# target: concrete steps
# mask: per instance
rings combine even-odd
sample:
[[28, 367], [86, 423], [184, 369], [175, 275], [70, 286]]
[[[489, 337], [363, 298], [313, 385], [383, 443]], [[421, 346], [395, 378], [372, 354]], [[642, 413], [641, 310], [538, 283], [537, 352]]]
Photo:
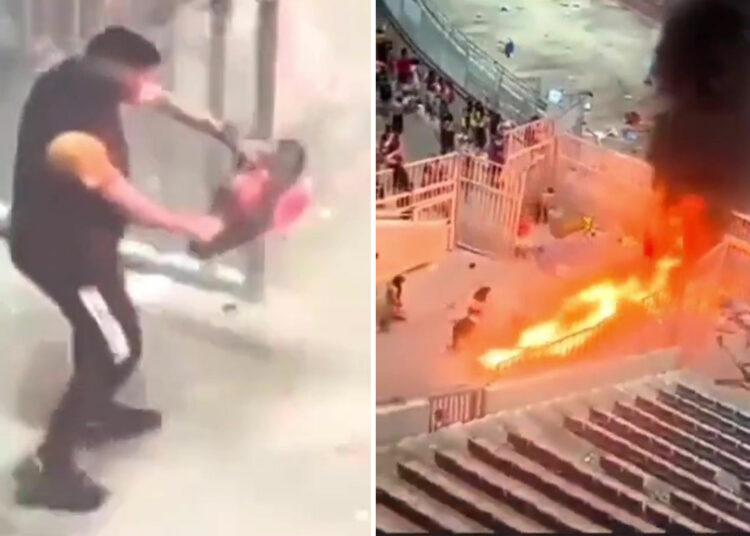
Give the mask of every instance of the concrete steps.
[[[750, 413], [697, 383], [691, 383], [677, 373], [580, 395], [497, 414], [477, 422], [454, 427], [394, 445], [392, 467], [378, 478], [390, 486], [398, 483], [397, 500], [377, 502], [425, 530], [456, 530], [458, 523], [473, 526], [472, 530], [504, 532], [655, 533], [750, 532], [750, 447], [745, 445], [750, 435]], [[429, 518], [420, 522], [418, 511]], [[394, 525], [389, 516], [383, 523]]]

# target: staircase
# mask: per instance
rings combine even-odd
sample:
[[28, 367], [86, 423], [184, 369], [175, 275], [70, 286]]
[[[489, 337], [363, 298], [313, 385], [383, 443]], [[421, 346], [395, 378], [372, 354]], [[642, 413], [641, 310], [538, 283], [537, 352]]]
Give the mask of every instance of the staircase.
[[499, 414], [466, 425], [407, 440], [378, 453], [377, 501], [377, 529], [381, 534], [436, 531], [460, 533], [535, 532], [635, 533], [672, 532], [750, 532], [750, 413], [727, 401], [712, 385], [685, 372], [672, 372], [570, 398]]

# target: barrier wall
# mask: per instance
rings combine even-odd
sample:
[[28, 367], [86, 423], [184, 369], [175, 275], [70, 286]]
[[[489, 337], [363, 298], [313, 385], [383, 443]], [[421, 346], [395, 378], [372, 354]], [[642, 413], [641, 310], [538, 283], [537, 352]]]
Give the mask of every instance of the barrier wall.
[[[470, 414], [475, 418], [504, 411], [510, 411], [560, 398], [582, 395], [593, 390], [663, 373], [678, 368], [680, 356], [676, 347], [664, 350], [612, 359], [575, 364], [568, 368], [527, 378], [500, 380], [477, 390], [456, 393], [453, 407], [458, 414], [452, 416], [447, 404], [433, 404], [430, 399], [422, 399], [378, 407], [376, 411], [376, 445], [383, 445], [396, 442], [404, 438], [428, 433], [433, 430], [436, 419], [431, 410], [441, 409], [440, 419], [454, 423], [466, 422], [459, 414]], [[467, 404], [457, 403], [472, 393], [476, 393], [471, 401], [483, 404], [483, 415], [475, 415]], [[447, 400], [450, 395], [443, 395], [434, 399]]]
[[428, 399], [418, 399], [376, 408], [376, 445], [384, 445], [396, 442], [406, 437], [423, 434], [429, 432], [430, 412], [430, 405]]
[[614, 359], [609, 359], [587, 362], [527, 378], [496, 382], [485, 388], [485, 413], [489, 414], [521, 408], [531, 404], [544, 402], [603, 387], [614, 385], [646, 376], [653, 375], [675, 369], [679, 366], [679, 349], [668, 349]]
[[425, 265], [440, 261], [446, 256], [450, 247], [450, 224], [449, 220], [428, 221], [424, 222], [378, 220], [376, 224], [376, 283], [388, 281], [397, 275]]

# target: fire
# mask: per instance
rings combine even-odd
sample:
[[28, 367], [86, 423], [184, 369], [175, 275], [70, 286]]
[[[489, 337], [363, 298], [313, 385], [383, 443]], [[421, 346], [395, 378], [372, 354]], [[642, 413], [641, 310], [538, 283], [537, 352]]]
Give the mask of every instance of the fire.
[[685, 274], [684, 269], [706, 252], [718, 240], [720, 228], [712, 222], [706, 202], [703, 198], [693, 195], [684, 196], [676, 203], [666, 204], [663, 192], [656, 192], [660, 206], [645, 236], [643, 254], [653, 263], [649, 275], [609, 276], [591, 283], [564, 299], [553, 315], [547, 319], [523, 329], [512, 348], [494, 348], [480, 356], [479, 361], [484, 367], [493, 370], [511, 365], [530, 354], [542, 351], [544, 356], [563, 356], [570, 350], [570, 344], [552, 344], [567, 340], [577, 345], [587, 341], [598, 332], [598, 328], [611, 319], [624, 309], [635, 307], [651, 312], [653, 308], [646, 305], [650, 297], [674, 290], [674, 284], [681, 284], [679, 274]]
[[[646, 279], [634, 275], [622, 280], [609, 279], [592, 284], [565, 299], [558, 311], [553, 317], [524, 329], [518, 337], [516, 345], [509, 349], [492, 349], [480, 357], [481, 365], [493, 369], [509, 365], [522, 357], [525, 352], [541, 348], [576, 334], [580, 334], [579, 343], [593, 336], [593, 328], [614, 317], [625, 304], [641, 305], [649, 296], [667, 288], [673, 271], [681, 264], [681, 258], [676, 255], [664, 257], [657, 262], [651, 276]], [[558, 355], [566, 351], [561, 346], [558, 350], [553, 345], [548, 348], [548, 355]]]

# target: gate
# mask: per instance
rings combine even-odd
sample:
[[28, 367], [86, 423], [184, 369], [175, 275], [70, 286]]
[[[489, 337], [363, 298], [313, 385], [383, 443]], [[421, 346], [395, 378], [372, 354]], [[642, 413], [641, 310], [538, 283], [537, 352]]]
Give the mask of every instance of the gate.
[[544, 188], [554, 183], [555, 163], [555, 137], [545, 130], [549, 123], [542, 121], [531, 124], [531, 128], [520, 128], [510, 132], [506, 141], [507, 159], [503, 166], [484, 160], [466, 157], [460, 166], [458, 175], [457, 226], [457, 245], [465, 249], [489, 256], [495, 256], [511, 253], [515, 246], [520, 221], [523, 216], [534, 217], [534, 210]]
[[457, 246], [482, 254], [494, 256], [511, 251], [515, 244], [515, 238], [521, 211], [524, 188], [524, 173], [515, 173], [507, 166], [503, 167], [488, 161], [467, 157], [462, 161], [458, 184], [456, 242]]

